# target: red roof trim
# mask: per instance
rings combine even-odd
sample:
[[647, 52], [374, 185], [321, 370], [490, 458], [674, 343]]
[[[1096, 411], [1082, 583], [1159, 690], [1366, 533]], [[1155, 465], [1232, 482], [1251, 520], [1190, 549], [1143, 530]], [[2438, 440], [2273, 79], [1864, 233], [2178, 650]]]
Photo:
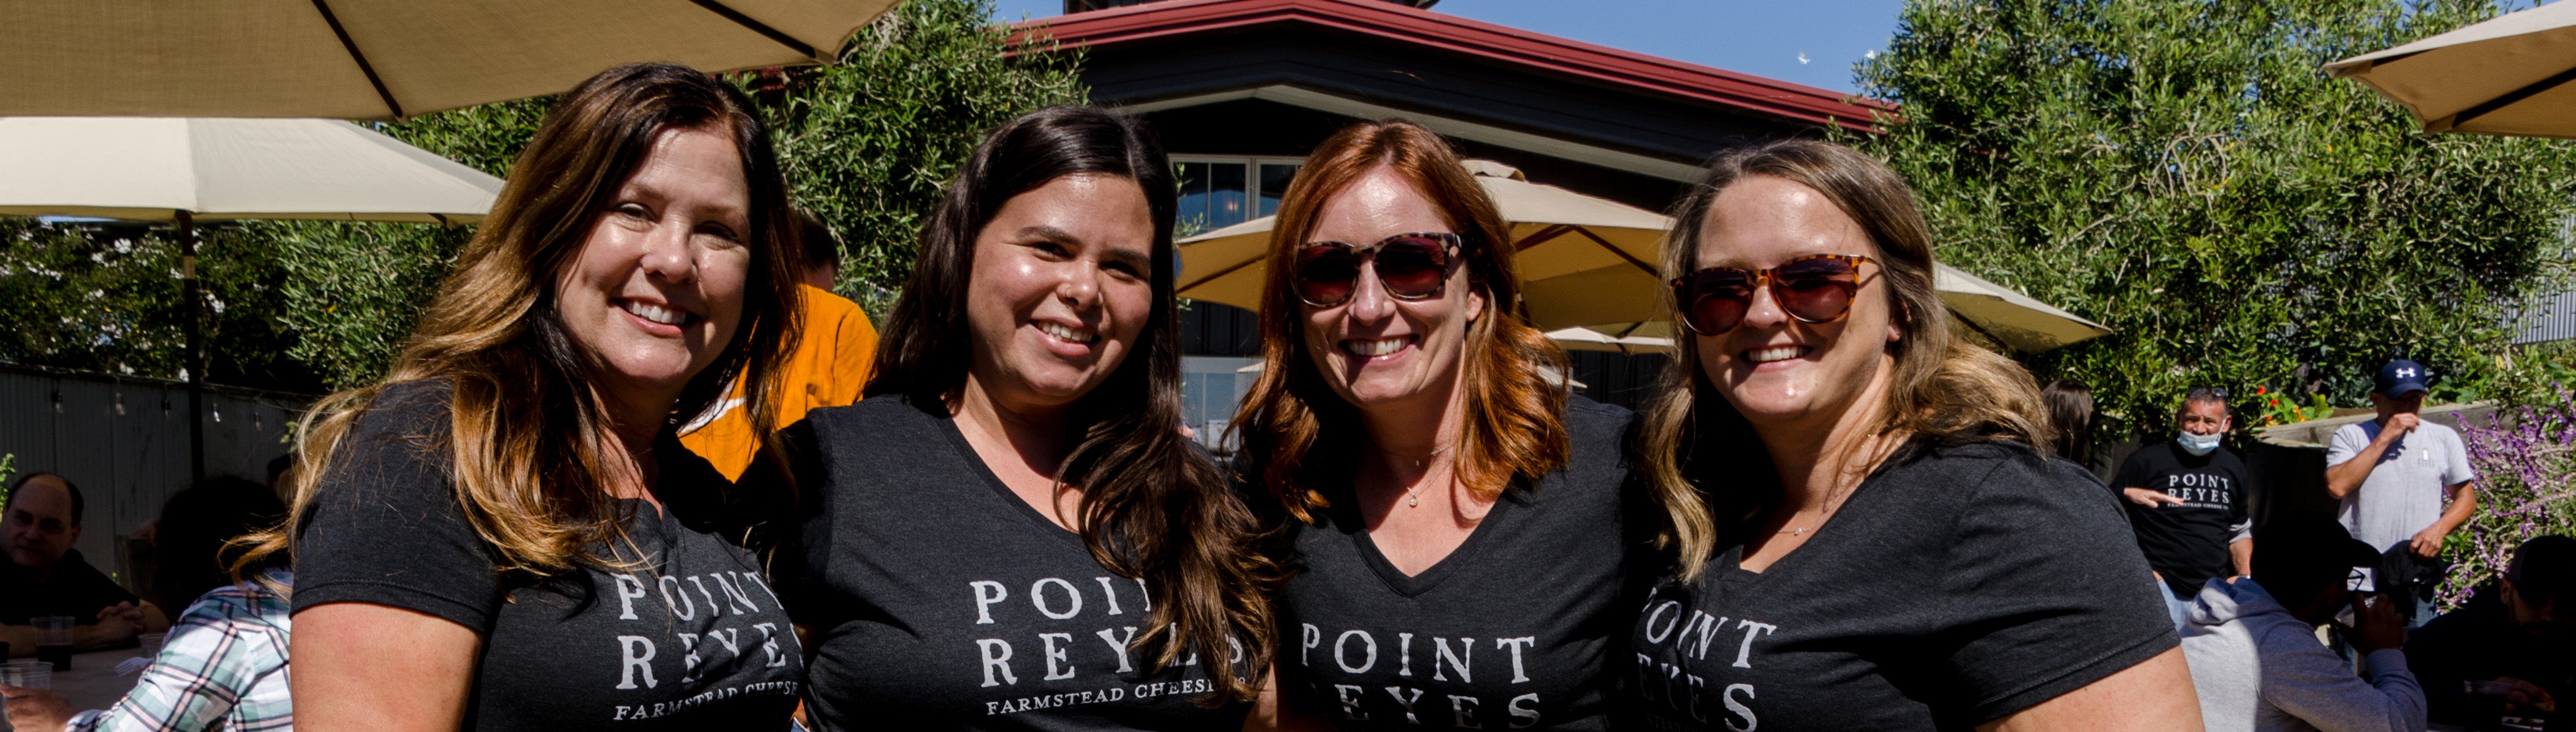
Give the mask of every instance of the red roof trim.
[[1579, 77], [1654, 93], [1682, 97], [1811, 123], [1873, 133], [1882, 131], [1875, 123], [1877, 115], [1893, 116], [1896, 106], [1882, 101], [1581, 42], [1423, 10], [1381, 0], [1170, 0], [1028, 21], [1013, 25], [1013, 43], [1020, 43], [1041, 32], [1062, 45], [1097, 47], [1276, 23], [1304, 23]]

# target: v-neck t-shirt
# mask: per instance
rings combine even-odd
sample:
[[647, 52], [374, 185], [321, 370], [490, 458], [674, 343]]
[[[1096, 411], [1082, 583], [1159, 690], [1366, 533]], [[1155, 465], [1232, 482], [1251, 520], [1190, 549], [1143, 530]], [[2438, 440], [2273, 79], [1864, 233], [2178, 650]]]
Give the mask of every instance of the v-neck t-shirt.
[[819, 730], [1190, 730], [1239, 728], [1249, 705], [1234, 702], [1207, 709], [1197, 704], [1216, 690], [1199, 654], [1185, 652], [1175, 665], [1153, 672], [1153, 659], [1131, 648], [1152, 610], [1143, 581], [1104, 569], [1079, 535], [1052, 522], [1003, 484], [970, 446], [942, 405], [923, 407], [889, 394], [846, 407], [817, 409], [786, 433], [799, 485], [814, 501], [795, 540], [802, 565], [786, 590], [799, 622], [814, 630], [813, 688], [807, 706]]
[[295, 612], [328, 603], [357, 602], [402, 608], [442, 618], [474, 631], [482, 641], [464, 714], [467, 730], [667, 730], [787, 728], [805, 678], [800, 646], [754, 551], [724, 538], [743, 535], [745, 506], [726, 502], [731, 485], [666, 432], [657, 443], [659, 511], [641, 500], [621, 500], [624, 538], [597, 549], [603, 561], [539, 580], [501, 572], [499, 552], [467, 523], [450, 475], [449, 389], [444, 382], [412, 382], [385, 388], [344, 437], [297, 529]]
[[1807, 541], [1758, 572], [1742, 569], [1743, 544], [1727, 548], [1691, 584], [1667, 579], [1643, 604], [1630, 635], [1630, 702], [1652, 730], [1961, 730], [2025, 709], [2135, 665], [2179, 644], [2147, 566], [2107, 488], [2086, 471], [2017, 443], [1994, 441], [1942, 444], [1918, 439], [1864, 480]]
[[1371, 538], [1351, 490], [1327, 491], [1333, 502], [1315, 525], [1288, 522], [1294, 574], [1278, 603], [1281, 687], [1306, 713], [1348, 731], [1417, 728], [1606, 730], [1621, 641], [1634, 614], [1636, 565], [1647, 553], [1643, 537], [1630, 532], [1629, 469], [1622, 449], [1629, 411], [1573, 397], [1563, 414], [1571, 448], [1569, 464], [1539, 480], [1511, 485], [1459, 547], [1417, 575], [1407, 576], [1386, 559]]

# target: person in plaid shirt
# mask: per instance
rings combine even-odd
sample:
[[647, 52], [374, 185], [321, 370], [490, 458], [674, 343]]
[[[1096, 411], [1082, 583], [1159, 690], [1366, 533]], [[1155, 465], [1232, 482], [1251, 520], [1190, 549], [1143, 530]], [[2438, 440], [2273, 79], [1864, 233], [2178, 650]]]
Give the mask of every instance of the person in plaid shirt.
[[18, 732], [200, 732], [210, 730], [249, 732], [292, 729], [292, 712], [288, 676], [289, 600], [263, 583], [285, 587], [293, 581], [289, 570], [271, 569], [260, 582], [229, 585], [210, 591], [193, 603], [173, 625], [164, 644], [133, 690], [109, 709], [83, 711], [63, 719], [70, 710], [63, 697], [50, 691], [0, 686], [0, 695], [6, 695], [9, 719]]

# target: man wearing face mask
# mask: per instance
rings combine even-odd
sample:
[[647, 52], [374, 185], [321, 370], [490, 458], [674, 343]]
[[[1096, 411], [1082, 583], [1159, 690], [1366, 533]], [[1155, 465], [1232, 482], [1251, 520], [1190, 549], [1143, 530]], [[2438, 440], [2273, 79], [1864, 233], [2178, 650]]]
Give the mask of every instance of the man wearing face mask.
[[2247, 501], [2249, 472], [2239, 456], [2219, 443], [2232, 425], [2224, 390], [2199, 386], [2188, 391], [2175, 417], [2181, 434], [2174, 440], [2144, 447], [2125, 459], [2112, 482], [2129, 502], [2128, 513], [2141, 550], [2163, 584], [2170, 617], [2179, 629], [2190, 600], [2209, 579], [2251, 573], [2252, 540]]

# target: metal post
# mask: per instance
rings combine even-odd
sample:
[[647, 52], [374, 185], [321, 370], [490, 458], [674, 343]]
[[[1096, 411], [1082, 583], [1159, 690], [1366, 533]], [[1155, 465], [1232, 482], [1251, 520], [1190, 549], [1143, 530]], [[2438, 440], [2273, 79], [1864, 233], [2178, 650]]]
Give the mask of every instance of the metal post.
[[183, 362], [188, 384], [190, 462], [191, 484], [203, 480], [206, 474], [205, 464], [204, 413], [205, 357], [201, 323], [202, 299], [196, 264], [196, 239], [191, 212], [177, 209], [175, 216], [181, 253], [182, 295], [184, 303], [182, 309], [186, 354]]

